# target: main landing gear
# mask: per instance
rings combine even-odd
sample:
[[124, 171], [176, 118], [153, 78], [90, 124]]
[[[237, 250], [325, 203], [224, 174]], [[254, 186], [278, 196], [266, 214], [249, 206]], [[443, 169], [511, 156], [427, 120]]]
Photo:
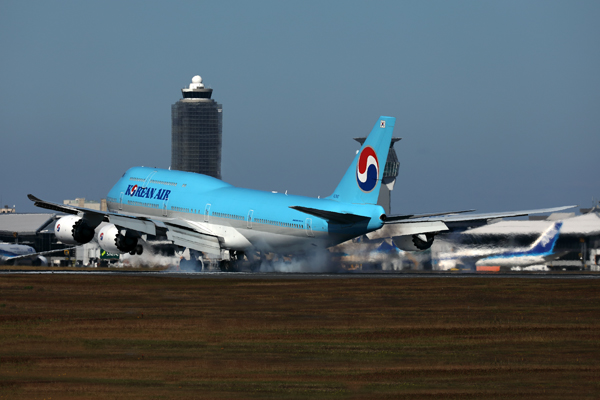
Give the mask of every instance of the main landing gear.
[[250, 271], [252, 272], [259, 271], [262, 259], [262, 253], [256, 253], [258, 255], [248, 254], [243, 251], [236, 251], [232, 250], [228, 253], [230, 254], [229, 260], [224, 260], [220, 262], [220, 267], [221, 271], [228, 272]]
[[141, 255], [143, 253], [143, 249], [142, 245], [138, 244], [137, 244], [135, 248], [128, 253], [133, 256], [134, 255]]

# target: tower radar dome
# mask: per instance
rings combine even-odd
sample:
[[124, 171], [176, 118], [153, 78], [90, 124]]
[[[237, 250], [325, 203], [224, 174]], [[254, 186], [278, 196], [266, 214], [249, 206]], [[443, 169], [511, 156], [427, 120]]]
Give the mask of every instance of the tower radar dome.
[[192, 78], [192, 83], [190, 83], [189, 88], [189, 89], [193, 90], [198, 89], [203, 89], [204, 87], [201, 76], [197, 75]]

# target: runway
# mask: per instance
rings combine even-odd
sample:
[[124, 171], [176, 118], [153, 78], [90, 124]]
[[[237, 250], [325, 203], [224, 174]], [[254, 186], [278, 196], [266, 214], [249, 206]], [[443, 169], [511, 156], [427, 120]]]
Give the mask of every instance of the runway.
[[370, 272], [366, 273], [358, 272], [330, 273], [295, 273], [267, 272], [199, 272], [167, 271], [121, 271], [117, 270], [111, 271], [99, 271], [87, 270], [83, 271], [63, 270], [30, 270], [9, 269], [0, 271], [0, 275], [12, 275], [16, 274], [35, 275], [55, 274], [64, 275], [142, 276], [153, 277], [197, 279], [280, 279], [303, 280], [338, 279], [380, 279], [449, 278], [461, 279], [468, 278], [485, 278], [496, 279], [500, 278], [523, 279], [600, 279], [600, 273], [593, 272], [573, 273], [523, 272], [498, 273], [438, 272], [434, 271], [426, 272]]
[[[552, 398], [570, 399], [597, 398], [600, 351], [600, 295], [597, 282], [581, 275], [548, 275], [500, 275], [417, 273], [330, 274], [129, 272], [131, 271], [14, 271], [0, 276], [0, 303], [3, 344], [0, 348], [1, 370], [10, 398], [42, 398], [52, 392], [55, 398], [107, 398], [130, 398], [171, 397], [188, 387], [181, 397], [244, 398], [299, 398], [510, 398], [546, 399], [548, 387], [561, 392]], [[522, 388], [542, 388], [536, 393]]]

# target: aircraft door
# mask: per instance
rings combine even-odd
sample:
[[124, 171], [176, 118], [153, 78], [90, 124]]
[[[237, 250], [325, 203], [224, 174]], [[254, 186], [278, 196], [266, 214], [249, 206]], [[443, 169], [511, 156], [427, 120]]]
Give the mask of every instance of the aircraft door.
[[252, 229], [252, 228], [253, 210], [249, 210], [248, 214], [247, 223], [247, 227], [248, 229]]
[[204, 222], [209, 222], [209, 216], [211, 205], [210, 203], [207, 203], [205, 207], [204, 218]]
[[119, 204], [118, 209], [121, 210], [122, 210], [123, 206], [123, 204], [124, 192], [121, 192], [120, 195]]
[[143, 185], [144, 188], [148, 186], [152, 177], [156, 174], [157, 171], [154, 171], [150, 173], [146, 179]]
[[163, 216], [168, 216], [168, 198], [163, 201]]
[[312, 230], [312, 220], [311, 218], [307, 218], [305, 222], [305, 227], [307, 235], [307, 236], [312, 237], [314, 237], [314, 234]]

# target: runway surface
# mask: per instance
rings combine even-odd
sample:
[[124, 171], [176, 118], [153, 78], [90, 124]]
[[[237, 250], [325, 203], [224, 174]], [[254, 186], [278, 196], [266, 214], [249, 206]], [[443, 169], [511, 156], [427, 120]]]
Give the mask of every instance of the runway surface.
[[451, 273], [443, 272], [375, 272], [315, 273], [241, 272], [193, 272], [171, 271], [92, 271], [88, 270], [82, 271], [62, 270], [27, 270], [11, 269], [9, 270], [0, 270], [0, 275], [25, 274], [35, 275], [40, 274], [91, 275], [136, 276], [150, 276], [170, 278], [209, 279], [302, 279], [310, 280], [315, 279], [399, 279], [422, 278], [503, 278], [530, 279], [600, 279], [600, 273], [593, 272], [583, 273], [556, 273], [540, 272], [518, 273], [473, 273], [455, 272]]

